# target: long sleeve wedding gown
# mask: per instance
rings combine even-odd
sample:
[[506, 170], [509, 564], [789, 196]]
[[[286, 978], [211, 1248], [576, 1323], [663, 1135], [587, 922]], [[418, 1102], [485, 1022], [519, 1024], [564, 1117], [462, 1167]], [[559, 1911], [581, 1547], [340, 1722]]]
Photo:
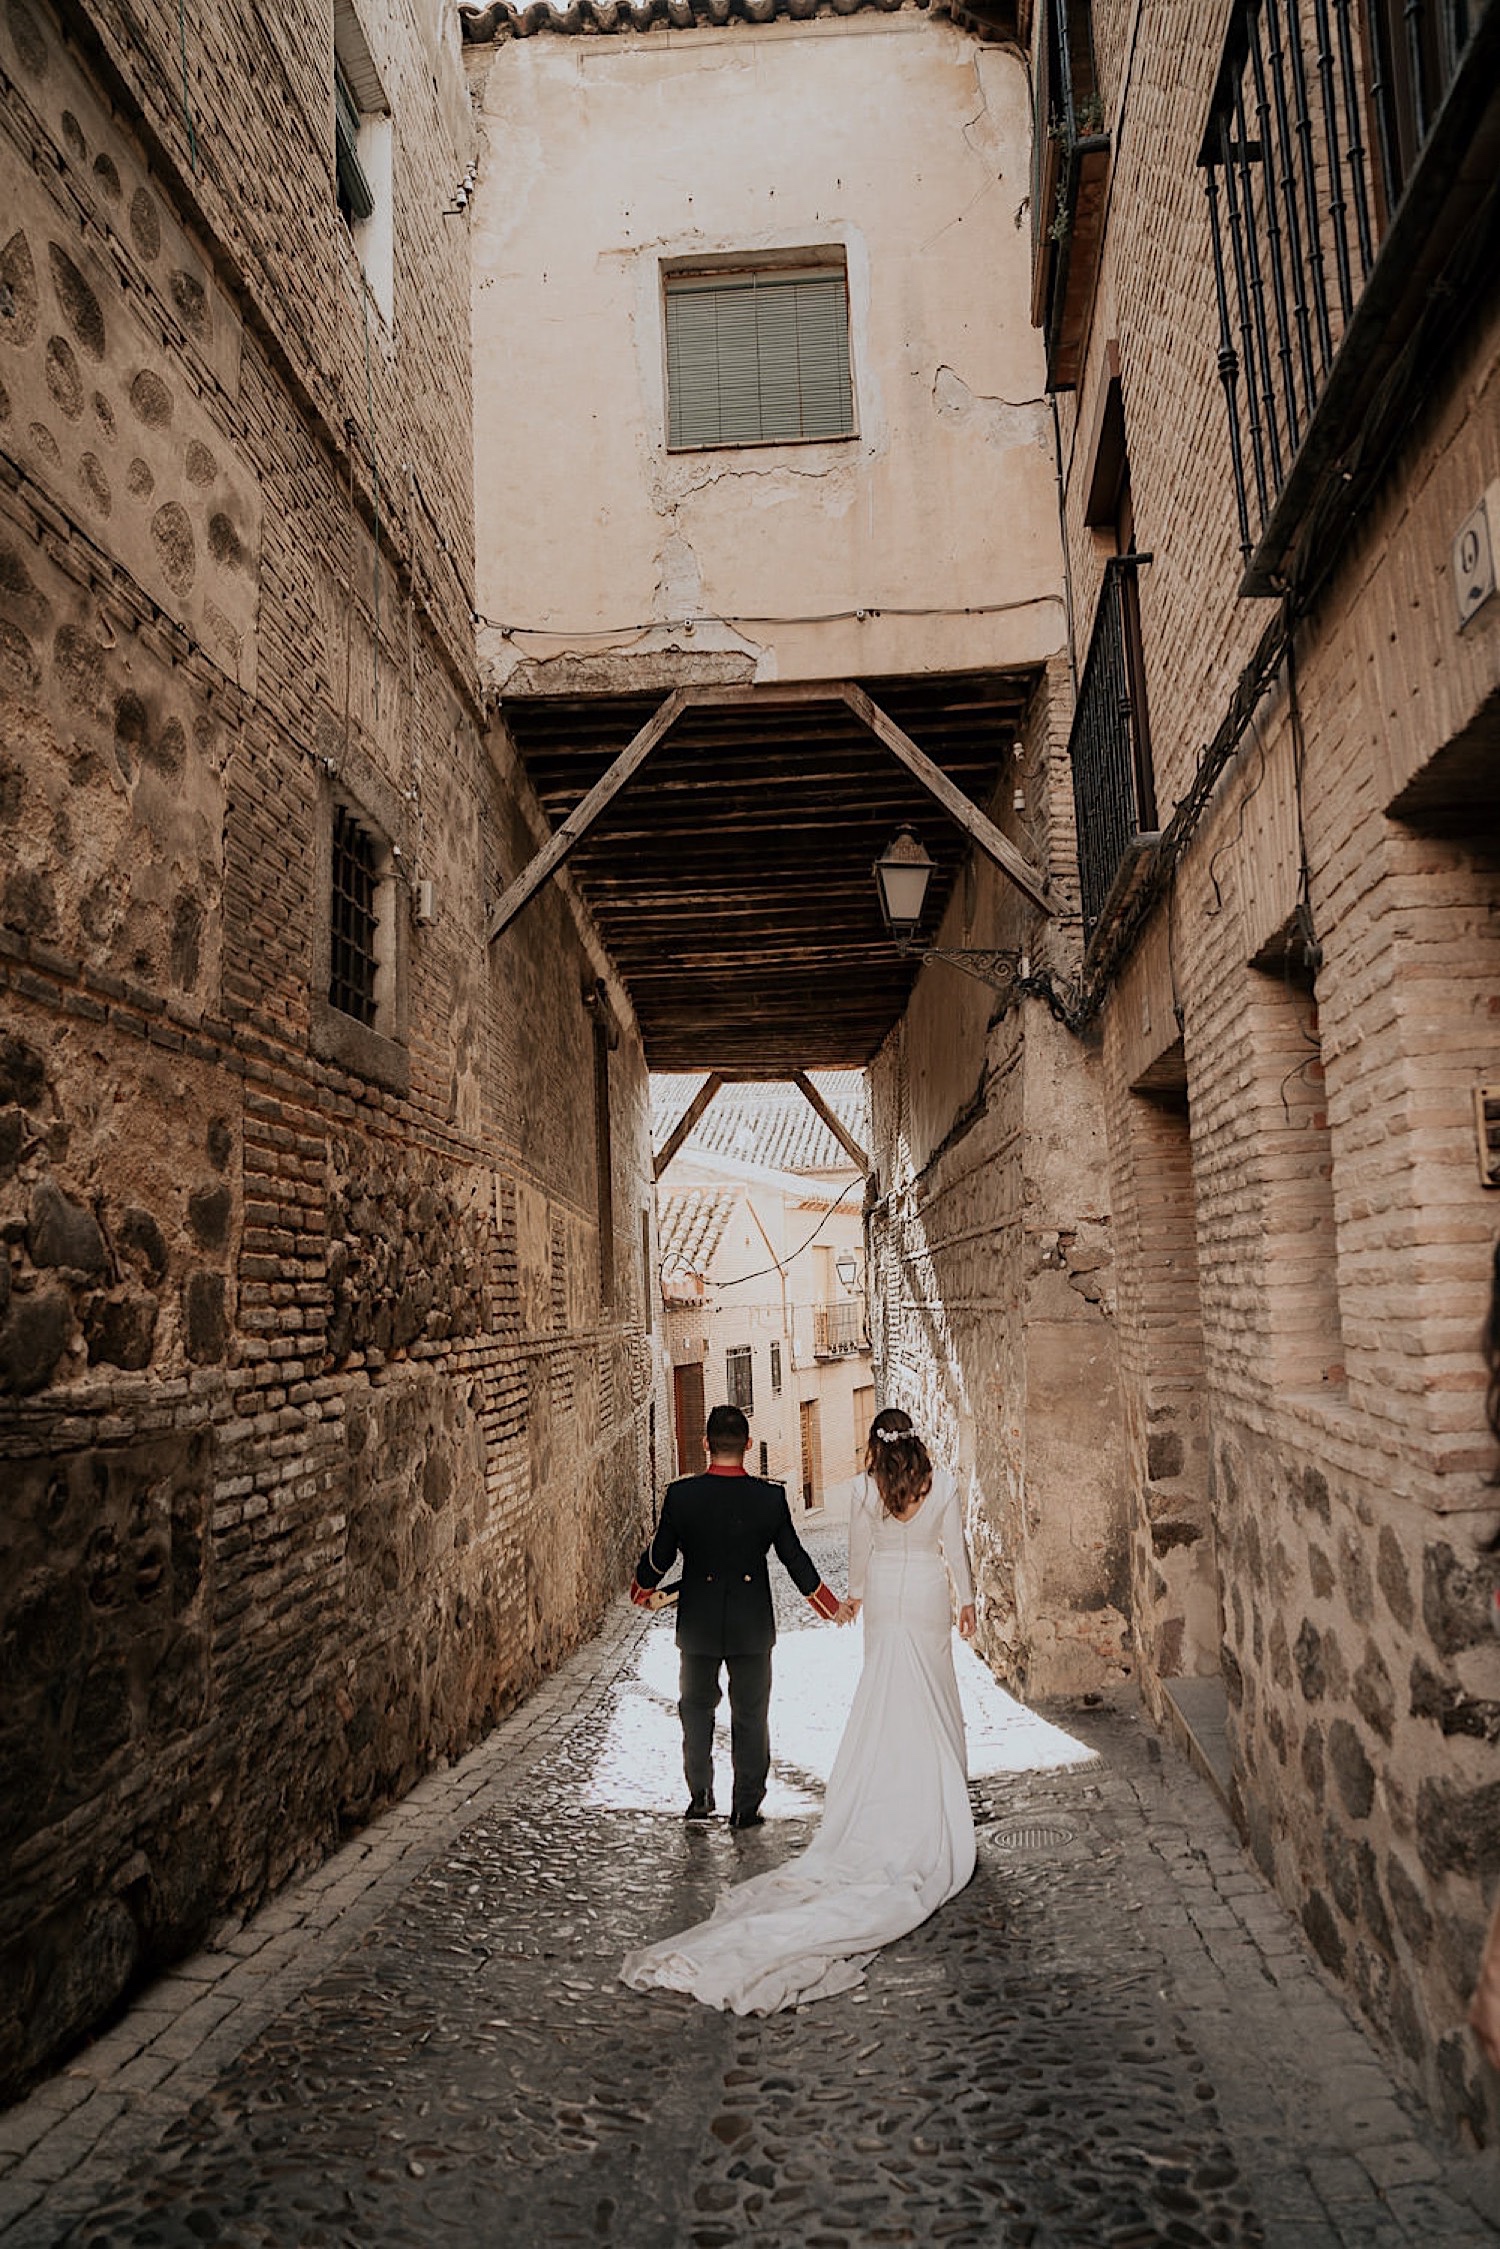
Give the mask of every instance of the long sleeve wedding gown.
[[952, 1655], [952, 1588], [961, 1607], [973, 1598], [954, 1477], [939, 1469], [920, 1508], [903, 1522], [885, 1514], [872, 1478], [856, 1479], [851, 1513], [849, 1591], [863, 1602], [865, 1661], [827, 1788], [822, 1822], [808, 1849], [786, 1864], [727, 1890], [708, 1920], [627, 1955], [620, 1974], [634, 1989], [670, 1988], [739, 2014], [768, 2013], [853, 1989], [876, 1950], [913, 1929], [970, 1880], [976, 1858], [967, 1782], [964, 1726]]

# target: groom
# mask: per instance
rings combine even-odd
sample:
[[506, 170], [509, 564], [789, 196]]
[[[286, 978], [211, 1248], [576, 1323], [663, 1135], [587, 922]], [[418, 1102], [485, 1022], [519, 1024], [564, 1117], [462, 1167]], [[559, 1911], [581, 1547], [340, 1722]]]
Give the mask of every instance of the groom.
[[766, 1556], [773, 1545], [785, 1569], [822, 1619], [843, 1621], [844, 1605], [824, 1582], [793, 1529], [784, 1487], [746, 1474], [749, 1423], [739, 1407], [720, 1405], [711, 1410], [706, 1426], [707, 1471], [669, 1484], [653, 1539], [638, 1563], [630, 1590], [634, 1602], [645, 1607], [680, 1550], [683, 1560], [675, 1633], [680, 1656], [680, 1701], [689, 1822], [707, 1820], [714, 1812], [712, 1753], [714, 1714], [720, 1699], [720, 1670], [728, 1666], [734, 1793], [729, 1824], [738, 1831], [759, 1826], [770, 1761], [768, 1716], [775, 1623]]

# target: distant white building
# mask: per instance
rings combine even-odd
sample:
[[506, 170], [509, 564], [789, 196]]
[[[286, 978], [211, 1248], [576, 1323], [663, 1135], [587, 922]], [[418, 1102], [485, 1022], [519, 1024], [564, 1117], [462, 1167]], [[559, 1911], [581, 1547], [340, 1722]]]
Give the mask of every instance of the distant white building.
[[[739, 1403], [751, 1418], [751, 1469], [786, 1483], [795, 1514], [819, 1510], [844, 1515], [876, 1403], [866, 1300], [862, 1175], [795, 1087], [776, 1085], [726, 1086], [663, 1175], [658, 1190], [663, 1339], [670, 1366], [673, 1445], [665, 1463], [678, 1475], [699, 1468], [704, 1417], [715, 1403]], [[823, 1073], [819, 1090], [856, 1140], [865, 1129], [865, 1090], [860, 1073]], [[662, 1142], [695, 1090], [694, 1081], [662, 1077], [653, 1085], [654, 1137]]]

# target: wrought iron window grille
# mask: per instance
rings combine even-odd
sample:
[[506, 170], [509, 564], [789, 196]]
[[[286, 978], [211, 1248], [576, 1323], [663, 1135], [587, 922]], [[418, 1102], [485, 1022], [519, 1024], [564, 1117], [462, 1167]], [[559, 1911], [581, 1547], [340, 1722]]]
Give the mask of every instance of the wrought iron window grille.
[[727, 1348], [725, 1356], [727, 1403], [738, 1407], [748, 1415], [754, 1411], [753, 1378], [753, 1349], [749, 1346]]
[[343, 805], [337, 805], [334, 813], [331, 864], [331, 934], [329, 1000], [332, 1006], [368, 1027], [376, 1021], [377, 998], [380, 867], [377, 841]]
[[1081, 678], [1068, 746], [1072, 769], [1085, 943], [1089, 944], [1107, 917], [1115, 896], [1157, 833], [1138, 595], [1138, 573], [1153, 557], [1134, 551], [1106, 562], [1088, 653]]
[[[1360, 392], [1378, 358], [1390, 361], [1389, 292], [1375, 303], [1377, 268], [1414, 264], [1439, 209], [1414, 209], [1429, 145], [1445, 125], [1446, 98], [1463, 74], [1480, 79], [1493, 64], [1496, 0], [1240, 0], [1233, 13], [1200, 156], [1205, 178], [1220, 335], [1218, 370], [1225, 396], [1244, 593], [1285, 591], [1295, 576], [1288, 559], [1299, 523], [1319, 499], [1319, 480], [1354, 483], [1356, 471], [1338, 457], [1353, 435], [1363, 435], [1362, 462], [1372, 456]], [[1488, 63], [1475, 50], [1482, 23], [1491, 53]], [[1415, 220], [1397, 245], [1398, 221]], [[1357, 333], [1368, 314], [1367, 350]], [[1472, 89], [1466, 110], [1481, 114]]]

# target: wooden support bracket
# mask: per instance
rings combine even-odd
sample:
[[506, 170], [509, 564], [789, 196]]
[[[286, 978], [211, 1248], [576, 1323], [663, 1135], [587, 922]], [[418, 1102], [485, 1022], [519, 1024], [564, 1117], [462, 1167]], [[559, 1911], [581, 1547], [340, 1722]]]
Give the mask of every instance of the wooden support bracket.
[[1053, 910], [1041, 874], [955, 784], [857, 684], [846, 681], [840, 690], [848, 706], [930, 793], [971, 840], [1022, 893], [1046, 915]]
[[658, 1181], [678, 1151], [700, 1121], [725, 1081], [722, 1074], [715, 1072], [709, 1075], [653, 1160], [653, 1178]]
[[842, 1124], [805, 1072], [793, 1072], [792, 1081], [821, 1121], [850, 1158], [861, 1173], [868, 1174], [870, 1167], [868, 1156]]
[[675, 690], [667, 698], [504, 893], [488, 934], [492, 944], [576, 847], [599, 816], [633, 776], [693, 699], [687, 691]]
[[674, 690], [506, 890], [499, 902], [488, 936], [493, 944], [576, 847], [612, 801], [638, 771], [686, 709], [698, 707], [784, 707], [807, 703], [843, 701], [859, 720], [892, 753], [996, 867], [1045, 915], [1052, 910], [1042, 875], [970, 799], [854, 681], [815, 681]]

